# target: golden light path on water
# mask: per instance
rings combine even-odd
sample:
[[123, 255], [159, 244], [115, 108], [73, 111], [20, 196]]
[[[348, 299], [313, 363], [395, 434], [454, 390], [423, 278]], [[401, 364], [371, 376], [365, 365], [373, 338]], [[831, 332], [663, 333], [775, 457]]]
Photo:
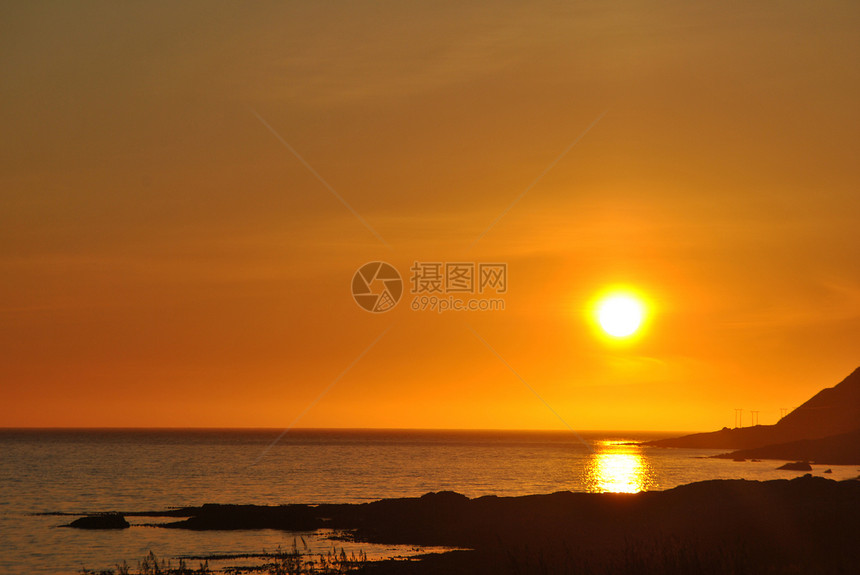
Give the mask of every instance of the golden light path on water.
[[588, 491], [602, 493], [607, 492], [634, 493], [647, 490], [654, 484], [654, 472], [647, 458], [643, 454], [640, 446], [623, 441], [607, 440], [599, 442], [595, 445], [595, 451], [591, 456], [586, 469], [586, 483]]

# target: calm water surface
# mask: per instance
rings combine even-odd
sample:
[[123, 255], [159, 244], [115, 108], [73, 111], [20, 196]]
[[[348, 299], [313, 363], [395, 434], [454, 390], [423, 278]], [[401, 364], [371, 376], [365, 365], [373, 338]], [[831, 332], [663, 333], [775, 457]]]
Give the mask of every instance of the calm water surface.
[[[295, 534], [269, 530], [195, 533], [139, 526], [117, 532], [90, 532], [56, 527], [70, 518], [31, 515], [38, 512], [128, 511], [155, 510], [213, 502], [266, 504], [340, 502], [359, 502], [389, 497], [418, 496], [430, 491], [453, 490], [469, 496], [548, 493], [563, 490], [595, 492], [661, 490], [696, 481], [719, 478], [773, 479], [795, 477], [797, 473], [776, 471], [772, 461], [742, 463], [704, 458], [719, 451], [645, 448], [629, 444], [676, 433], [600, 432], [582, 434], [592, 450], [569, 432], [492, 432], [295, 430], [285, 435], [269, 452], [265, 450], [281, 432], [276, 430], [91, 430], [0, 430], [0, 573], [76, 573], [83, 567], [104, 570], [125, 559], [133, 564], [151, 549], [164, 558], [187, 554], [254, 553], [292, 545]], [[351, 545], [374, 556], [406, 554], [406, 548]], [[857, 476], [857, 466], [832, 466], [834, 480]], [[319, 535], [303, 534], [314, 549], [328, 548], [332, 544]]]

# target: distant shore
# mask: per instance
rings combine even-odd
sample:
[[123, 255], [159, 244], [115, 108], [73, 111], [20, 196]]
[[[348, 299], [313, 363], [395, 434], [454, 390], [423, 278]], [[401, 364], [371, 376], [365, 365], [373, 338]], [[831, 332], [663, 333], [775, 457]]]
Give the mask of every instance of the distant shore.
[[648, 441], [642, 445], [669, 448], [693, 448], [726, 449], [733, 451], [715, 456], [730, 459], [768, 459], [804, 461], [830, 465], [860, 465], [860, 377], [860, 367], [833, 387], [823, 389], [803, 404], [783, 417], [775, 425], [755, 425], [748, 427], [725, 428], [716, 431]]
[[207, 504], [199, 507], [125, 513], [129, 516], [174, 517], [178, 520], [161, 526], [168, 529], [214, 530], [265, 529], [300, 531], [328, 528], [350, 531], [357, 542], [455, 547], [469, 550], [431, 555], [420, 561], [384, 561], [366, 565], [357, 572], [372, 574], [412, 574], [665, 573], [846, 573], [860, 564], [860, 480], [834, 481], [809, 475], [795, 479], [770, 481], [716, 480], [691, 484], [664, 491], [629, 494], [560, 493], [515, 497], [488, 496], [471, 499], [453, 492], [429, 493], [421, 497], [381, 500], [370, 503], [272, 506]]

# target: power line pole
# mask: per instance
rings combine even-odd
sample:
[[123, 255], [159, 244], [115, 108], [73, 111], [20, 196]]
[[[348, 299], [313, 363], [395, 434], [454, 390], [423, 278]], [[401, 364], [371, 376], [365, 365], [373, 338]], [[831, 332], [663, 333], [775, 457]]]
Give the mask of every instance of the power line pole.
[[759, 424], [759, 411], [757, 410], [752, 410], [750, 411], [751, 417], [751, 426], [755, 426]]
[[742, 416], [743, 409], [741, 408], [736, 408], [734, 409], [735, 413], [735, 428], [742, 427], [743, 427]]

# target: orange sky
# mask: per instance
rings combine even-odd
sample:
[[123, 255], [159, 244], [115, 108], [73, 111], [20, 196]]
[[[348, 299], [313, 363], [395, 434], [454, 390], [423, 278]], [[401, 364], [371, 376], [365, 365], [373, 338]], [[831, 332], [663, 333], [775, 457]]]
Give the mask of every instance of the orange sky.
[[[775, 423], [781, 407], [793, 407], [860, 366], [860, 39], [860, 5], [854, 2], [623, 3], [360, 3], [214, 4], [16, 3], [0, 8], [0, 426], [287, 426], [382, 333], [386, 333], [298, 422], [307, 427], [561, 428], [562, 424], [508, 366], [575, 429], [709, 429], [734, 423], [734, 407], [759, 410], [761, 423]], [[412, 312], [410, 293], [390, 312], [375, 315], [359, 309], [348, 291], [354, 270], [373, 260], [386, 260], [407, 277], [413, 261], [506, 262], [510, 282], [503, 312]], [[652, 313], [643, 336], [626, 345], [611, 345], [590, 327], [585, 311], [596, 294], [617, 282], [634, 286], [650, 300]], [[385, 246], [268, 130], [257, 113], [389, 244]], [[601, 119], [475, 244], [475, 240], [597, 119]]]

